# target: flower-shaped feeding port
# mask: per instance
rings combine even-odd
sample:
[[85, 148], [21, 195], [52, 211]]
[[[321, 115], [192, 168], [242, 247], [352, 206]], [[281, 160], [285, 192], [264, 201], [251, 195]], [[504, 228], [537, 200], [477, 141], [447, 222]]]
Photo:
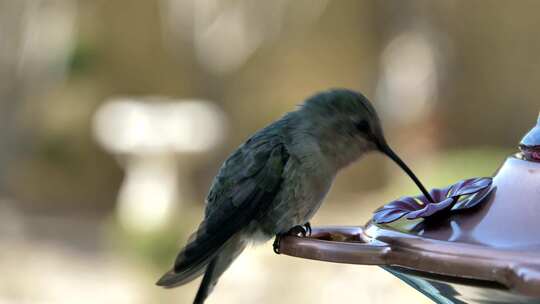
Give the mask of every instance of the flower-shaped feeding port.
[[540, 162], [540, 115], [536, 126], [527, 133], [520, 143], [519, 147], [525, 160]]
[[412, 197], [404, 197], [389, 203], [375, 211], [373, 217], [373, 221], [378, 224], [385, 224], [393, 222], [403, 217], [410, 220], [421, 218], [427, 218], [435, 215], [439, 215], [445, 211], [454, 211], [468, 209], [478, 205], [492, 192], [492, 178], [486, 177], [481, 178], [475, 178], [463, 180], [457, 183], [447, 187], [439, 189], [431, 189], [430, 194], [434, 201], [433, 203], [423, 195]]

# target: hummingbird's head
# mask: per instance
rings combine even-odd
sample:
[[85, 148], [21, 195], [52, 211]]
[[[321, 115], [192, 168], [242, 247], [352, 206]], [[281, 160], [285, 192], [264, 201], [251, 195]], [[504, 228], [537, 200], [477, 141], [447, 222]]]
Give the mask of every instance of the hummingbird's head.
[[342, 145], [350, 148], [357, 148], [357, 152], [361, 154], [368, 151], [375, 150], [381, 150], [386, 144], [379, 119], [375, 110], [367, 98], [360, 93], [351, 90], [343, 89], [334, 89], [319, 93], [307, 99], [302, 109], [309, 117], [318, 136], [328, 141], [337, 148]]
[[336, 161], [338, 167], [342, 167], [357, 159], [365, 153], [371, 151], [378, 151], [389, 157], [409, 175], [427, 198], [433, 200], [419, 180], [410, 169], [393, 151], [386, 142], [378, 115], [368, 99], [360, 93], [346, 89], [332, 89], [315, 95], [307, 99], [300, 111], [305, 112], [304, 118], [308, 120], [311, 128], [310, 132], [317, 137], [321, 148], [325, 154]]

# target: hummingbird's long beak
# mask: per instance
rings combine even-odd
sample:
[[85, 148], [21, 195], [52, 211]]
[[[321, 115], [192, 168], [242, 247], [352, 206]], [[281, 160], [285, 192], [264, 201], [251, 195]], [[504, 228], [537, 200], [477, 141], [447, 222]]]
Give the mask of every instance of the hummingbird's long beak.
[[433, 199], [429, 193], [420, 181], [412, 171], [399, 157], [387, 144], [381, 144], [379, 147], [380, 151], [387, 155], [390, 159], [391, 159], [401, 168], [405, 171], [414, 182], [428, 200], [432, 203], [434, 203]]

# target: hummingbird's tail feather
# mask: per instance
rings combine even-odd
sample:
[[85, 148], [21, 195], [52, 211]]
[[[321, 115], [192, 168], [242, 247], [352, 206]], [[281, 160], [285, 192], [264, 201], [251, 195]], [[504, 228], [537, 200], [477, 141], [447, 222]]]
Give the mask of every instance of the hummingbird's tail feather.
[[161, 277], [155, 285], [161, 286], [167, 288], [171, 288], [183, 285], [188, 283], [200, 276], [206, 271], [206, 264], [191, 270], [190, 272], [178, 273], [173, 269], [170, 270]]
[[[202, 303], [211, 292], [216, 283], [219, 278], [245, 248], [246, 244], [240, 232], [233, 236], [224, 244], [220, 248], [209, 251], [213, 254], [205, 254], [205, 259], [197, 259], [197, 262], [178, 270], [174, 268], [164, 274], [156, 284], [168, 288], [176, 287], [190, 282], [205, 273], [195, 300], [194, 304]], [[181, 260], [177, 263], [183, 264]], [[179, 255], [179, 260], [183, 256]], [[192, 244], [195, 240], [189, 243]]]
[[191, 236], [190, 239], [185, 247], [177, 256], [174, 267], [162, 276], [156, 284], [163, 287], [171, 288], [183, 285], [188, 283], [202, 275], [206, 270], [208, 266], [219, 253], [225, 242], [209, 242], [201, 226], [198, 231]]
[[199, 288], [193, 304], [202, 304], [212, 291], [221, 275], [225, 272], [235, 259], [241, 254], [245, 247], [245, 243], [238, 238], [234, 238], [228, 242], [223, 251], [210, 262], [206, 269], [205, 274]]

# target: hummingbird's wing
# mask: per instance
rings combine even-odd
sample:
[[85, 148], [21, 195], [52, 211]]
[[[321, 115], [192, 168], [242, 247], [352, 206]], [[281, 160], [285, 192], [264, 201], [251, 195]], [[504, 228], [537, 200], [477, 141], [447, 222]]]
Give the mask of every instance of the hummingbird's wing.
[[215, 179], [207, 198], [207, 205], [205, 213], [205, 218], [184, 249], [178, 254], [173, 271], [168, 273], [168, 278], [162, 278], [158, 284], [168, 286], [172, 285], [177, 286], [188, 282], [200, 275], [208, 264], [217, 256], [229, 239], [248, 225], [268, 208], [280, 190], [283, 179], [283, 170], [289, 158], [289, 155], [281, 138], [275, 129], [268, 128], [260, 131], [251, 138], [226, 160]]

